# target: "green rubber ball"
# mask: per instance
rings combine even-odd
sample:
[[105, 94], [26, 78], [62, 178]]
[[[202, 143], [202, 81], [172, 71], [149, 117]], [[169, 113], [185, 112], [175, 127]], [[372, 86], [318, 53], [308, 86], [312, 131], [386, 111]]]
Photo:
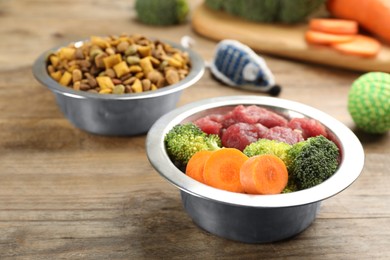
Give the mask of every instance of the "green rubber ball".
[[390, 128], [390, 74], [381, 72], [370, 72], [361, 76], [356, 80], [353, 83], [349, 92], [348, 101], [348, 109], [351, 116], [357, 127], [368, 133], [379, 134], [386, 133]]

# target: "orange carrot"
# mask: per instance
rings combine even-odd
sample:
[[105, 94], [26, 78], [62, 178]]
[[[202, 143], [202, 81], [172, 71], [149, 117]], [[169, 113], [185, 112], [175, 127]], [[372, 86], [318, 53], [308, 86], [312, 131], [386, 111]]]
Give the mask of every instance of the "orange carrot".
[[260, 155], [249, 158], [242, 166], [240, 172], [240, 180], [242, 185], [245, 192], [251, 194], [277, 194], [281, 193], [286, 186], [288, 181], [288, 172], [285, 164], [281, 159], [274, 155], [268, 154], [263, 154], [265, 155]]
[[240, 169], [242, 164], [249, 158], [239, 150], [234, 148], [221, 148], [223, 149], [216, 150], [207, 160], [204, 167], [203, 175], [205, 183], [206, 184], [216, 188], [234, 192], [244, 192], [240, 182]]
[[308, 43], [313, 44], [327, 44], [340, 43], [349, 42], [353, 40], [355, 36], [353, 35], [342, 35], [336, 34], [326, 33], [310, 30], [308, 30], [305, 35], [305, 38]]
[[375, 39], [371, 37], [360, 35], [356, 35], [355, 39], [353, 41], [342, 43], [335, 43], [330, 46], [332, 47], [340, 52], [345, 54], [358, 56], [363, 57], [368, 57], [366, 58], [374, 57], [379, 53], [381, 46], [380, 42]]
[[390, 22], [390, 5], [389, 1], [385, 0], [358, 0], [360, 1], [352, 0], [327, 0], [327, 9], [333, 16], [338, 18], [354, 20], [358, 22], [360, 26], [361, 26], [370, 32], [380, 37], [390, 43], [390, 32], [389, 28]]
[[204, 167], [205, 164], [207, 160], [211, 155], [213, 151], [202, 150], [194, 154], [190, 159], [187, 164], [186, 169], [186, 175], [202, 183], [204, 183], [203, 173]]
[[336, 19], [318, 18], [314, 18], [310, 20], [309, 25], [309, 29], [315, 31], [334, 34], [357, 34], [358, 32], [358, 24], [356, 21], [343, 19]]

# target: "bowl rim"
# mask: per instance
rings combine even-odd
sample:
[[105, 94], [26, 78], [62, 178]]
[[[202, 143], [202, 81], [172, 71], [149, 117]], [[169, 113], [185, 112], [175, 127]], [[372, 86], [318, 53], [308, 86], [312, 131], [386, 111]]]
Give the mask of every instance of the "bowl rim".
[[171, 45], [173, 47], [179, 49], [188, 53], [191, 61], [191, 69], [189, 74], [183, 79], [176, 83], [156, 90], [139, 93], [113, 94], [104, 94], [94, 93], [78, 90], [63, 86], [49, 76], [46, 65], [48, 57], [53, 53], [61, 48], [72, 44], [78, 47], [90, 39], [68, 42], [68, 43], [59, 45], [43, 52], [34, 62], [32, 68], [33, 75], [40, 83], [49, 88], [53, 92], [74, 98], [83, 99], [89, 98], [104, 100], [132, 100], [153, 98], [170, 94], [184, 89], [194, 84], [203, 76], [205, 69], [205, 62], [201, 56], [190, 48], [186, 48], [177, 43], [166, 40], [149, 37], [150, 40], [158, 40]]
[[[166, 114], [156, 121], [147, 134], [146, 143], [147, 156], [151, 164], [159, 174], [181, 190], [187, 193], [206, 199], [239, 206], [272, 208], [277, 207], [285, 207], [298, 206], [318, 202], [333, 196], [344, 190], [354, 182], [358, 177], [363, 169], [365, 156], [363, 148], [359, 140], [351, 130], [339, 121], [327, 114], [315, 108], [297, 102], [279, 98], [260, 96], [246, 96], [226, 96], [206, 99], [187, 104], [176, 109]], [[340, 164], [338, 169], [334, 175], [324, 182], [311, 188], [291, 193], [271, 195], [256, 195], [236, 193], [217, 189], [197, 181], [187, 176], [174, 165], [169, 158], [166, 152], [164, 144], [164, 136], [173, 126], [182, 122], [186, 119], [204, 110], [209, 109], [226, 106], [241, 105], [256, 105], [275, 108], [286, 109], [294, 115], [299, 115], [319, 120], [329, 131], [333, 132], [338, 140], [342, 155]]]

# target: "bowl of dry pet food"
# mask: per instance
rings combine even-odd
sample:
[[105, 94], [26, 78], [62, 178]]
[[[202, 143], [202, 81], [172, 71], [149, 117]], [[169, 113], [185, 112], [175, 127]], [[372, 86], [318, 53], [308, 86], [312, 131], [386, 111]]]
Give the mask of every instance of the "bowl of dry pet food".
[[198, 54], [175, 43], [156, 39], [151, 39], [141, 35], [133, 35], [124, 34], [117, 36], [92, 36], [88, 39], [71, 43], [48, 50], [39, 56], [33, 66], [33, 73], [36, 79], [54, 93], [59, 107], [63, 113], [73, 125], [90, 133], [113, 136], [126, 136], [137, 135], [146, 133], [155, 121], [164, 114], [175, 108], [183, 90], [197, 82], [202, 76], [204, 72], [204, 61]]
[[364, 153], [361, 143], [352, 131], [342, 123], [329, 115], [312, 107], [293, 101], [277, 98], [253, 96], [229, 96], [201, 100], [187, 104], [168, 113], [157, 120], [148, 133], [146, 143], [147, 156], [151, 164], [160, 175], [179, 189], [184, 209], [197, 226], [217, 236], [246, 243], [263, 243], [279, 241], [293, 237], [308, 228], [314, 221], [320, 208], [321, 202], [334, 196], [347, 188], [359, 177], [364, 165]]

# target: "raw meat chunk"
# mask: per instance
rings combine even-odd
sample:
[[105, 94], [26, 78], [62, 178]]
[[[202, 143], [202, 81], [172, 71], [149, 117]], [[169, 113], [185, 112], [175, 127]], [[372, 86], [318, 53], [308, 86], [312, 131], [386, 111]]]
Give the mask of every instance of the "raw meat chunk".
[[219, 120], [219, 119], [218, 115], [210, 115], [205, 117], [204, 117], [194, 121], [194, 124], [198, 126], [202, 131], [208, 134], [215, 134], [219, 135], [222, 128], [222, 123], [217, 121]]
[[285, 127], [275, 126], [277, 127], [270, 128], [264, 136], [263, 138], [284, 142], [289, 144], [292, 145], [296, 143], [304, 140], [300, 131], [292, 130], [291, 128]]
[[292, 118], [288, 124], [288, 128], [289, 127], [294, 130], [298, 130], [302, 132], [302, 135], [304, 139], [315, 136], [322, 135], [327, 138], [327, 132], [325, 128], [321, 123], [314, 119], [308, 118]]
[[260, 123], [265, 126], [270, 128], [276, 126], [286, 126], [288, 122], [285, 118], [267, 109], [254, 105], [249, 106], [245, 107], [242, 105], [238, 105], [240, 106], [235, 107], [233, 111], [233, 119], [237, 122], [243, 122], [251, 124]]
[[239, 122], [228, 127], [222, 134], [221, 140], [224, 147], [235, 148], [241, 150], [241, 151], [249, 144], [256, 141], [269, 131], [264, 125], [258, 124], [251, 124]]

